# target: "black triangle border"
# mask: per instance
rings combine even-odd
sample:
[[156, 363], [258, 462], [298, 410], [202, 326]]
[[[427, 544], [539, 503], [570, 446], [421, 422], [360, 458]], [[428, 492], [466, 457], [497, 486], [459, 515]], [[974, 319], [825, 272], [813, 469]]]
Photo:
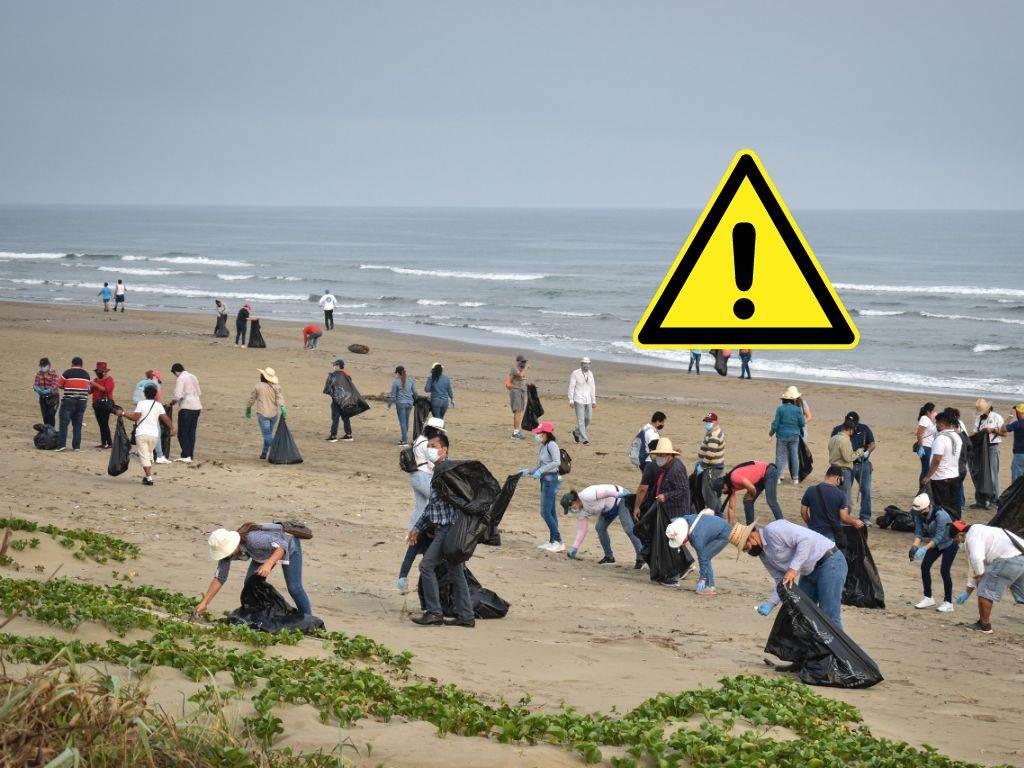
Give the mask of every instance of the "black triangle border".
[[[683, 256], [636, 337], [639, 344], [652, 346], [687, 345], [698, 346], [721, 345], [728, 341], [731, 346], [756, 345], [818, 345], [851, 346], [856, 340], [855, 332], [835, 301], [757, 164], [750, 154], [744, 153], [738, 160]], [[692, 328], [664, 327], [665, 318], [745, 178], [749, 180], [832, 327], [766, 327], [745, 329], [741, 327], [696, 327]]]

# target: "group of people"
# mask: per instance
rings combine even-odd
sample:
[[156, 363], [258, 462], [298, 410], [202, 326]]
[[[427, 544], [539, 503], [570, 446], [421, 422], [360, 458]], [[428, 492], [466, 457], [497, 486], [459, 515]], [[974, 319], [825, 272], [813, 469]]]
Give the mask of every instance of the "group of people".
[[[97, 295], [101, 299], [103, 306], [103, 311], [106, 313], [111, 311], [124, 313], [125, 309], [126, 288], [122, 280], [118, 279], [115, 286], [111, 287], [108, 282], [105, 282]], [[114, 299], [114, 306], [112, 311], [110, 305], [111, 299]]]
[[[750, 363], [753, 358], [752, 350], [748, 349], [740, 349], [739, 354], [741, 362], [741, 366], [739, 378], [744, 379], [751, 379]], [[700, 376], [700, 364], [704, 351], [697, 349], [691, 349], [689, 358], [688, 373], [693, 373], [696, 369], [696, 374]], [[722, 361], [723, 371], [722, 375], [727, 375], [728, 366], [728, 362], [731, 356], [731, 350], [727, 349], [712, 350], [713, 354], [717, 352]]]

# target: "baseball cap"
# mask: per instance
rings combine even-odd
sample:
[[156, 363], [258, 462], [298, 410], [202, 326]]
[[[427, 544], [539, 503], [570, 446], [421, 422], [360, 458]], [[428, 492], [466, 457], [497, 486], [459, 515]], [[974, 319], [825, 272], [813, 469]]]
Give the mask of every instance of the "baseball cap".
[[719, 417], [716, 412], [710, 412], [701, 420], [706, 423], [717, 422]]

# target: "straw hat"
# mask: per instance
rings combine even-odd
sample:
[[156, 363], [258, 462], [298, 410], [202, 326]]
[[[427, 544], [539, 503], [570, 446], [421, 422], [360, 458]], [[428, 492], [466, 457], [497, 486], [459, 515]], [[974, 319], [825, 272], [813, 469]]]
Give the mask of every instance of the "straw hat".
[[217, 529], [211, 533], [208, 542], [210, 555], [213, 560], [218, 561], [230, 556], [235, 552], [239, 545], [241, 538], [238, 532], [225, 529]]
[[927, 494], [921, 493], [914, 498], [911, 505], [912, 512], [913, 511], [919, 512], [928, 509], [931, 503], [931, 500]]
[[432, 427], [437, 429], [441, 431], [445, 431], [445, 423], [443, 419], [431, 416], [423, 423], [424, 429], [427, 427]]
[[674, 449], [673, 445], [670, 439], [663, 437], [661, 437], [656, 448], [650, 451], [650, 455], [673, 455], [677, 456], [681, 453]]
[[985, 413], [991, 409], [990, 403], [984, 398], [977, 398], [975, 405], [976, 411], [979, 413]]
[[735, 546], [737, 549], [737, 559], [739, 559], [739, 555], [743, 553], [745, 545], [750, 535], [756, 528], [756, 523], [747, 525], [736, 523], [732, 528], [729, 535], [728, 544]]
[[801, 394], [798, 389], [795, 385], [792, 385], [787, 388], [782, 396], [782, 399], [788, 399], [795, 400], [801, 397]]
[[269, 367], [265, 369], [257, 369], [260, 374], [266, 379], [268, 383], [277, 385], [279, 381], [273, 368]]
[[1024, 416], [1024, 402], [1020, 402], [1012, 408], [1020, 415]]
[[583, 357], [579, 360], [581, 364], [590, 364], [591, 362], [590, 358], [588, 357]]
[[665, 534], [669, 541], [669, 546], [674, 549], [679, 549], [686, 541], [689, 535], [689, 525], [684, 518], [677, 518], [666, 527]]

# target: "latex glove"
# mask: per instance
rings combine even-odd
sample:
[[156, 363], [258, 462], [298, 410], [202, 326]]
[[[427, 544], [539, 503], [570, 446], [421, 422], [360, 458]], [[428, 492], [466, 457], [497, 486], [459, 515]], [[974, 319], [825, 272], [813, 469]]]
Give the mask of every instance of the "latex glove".
[[698, 476], [702, 474], [704, 470], [704, 467], [702, 463], [698, 462], [696, 465], [696, 472]]
[[959, 595], [955, 598], [957, 604], [962, 605], [968, 600], [970, 595], [969, 592], [965, 591]]
[[627, 498], [630, 494], [631, 493], [627, 490], [623, 490], [617, 494], [617, 498], [622, 499]]
[[773, 603], [765, 601], [756, 606], [756, 611], [761, 615], [766, 617], [770, 615], [774, 608], [775, 607]]
[[537, 480], [541, 480], [542, 473], [540, 469], [538, 469], [532, 473], [532, 477]]
[[247, 407], [245, 411], [245, 418], [249, 419], [252, 415], [252, 411], [251, 407]]
[[917, 561], [923, 560], [927, 551], [926, 547], [922, 546], [916, 549], [914, 555], [914, 560]]
[[916, 450], [917, 455], [922, 458], [924, 457], [926, 452], [924, 447], [922, 446], [918, 446]]
[[286, 417], [287, 413], [287, 409], [284, 405], [279, 407], [279, 412], [282, 417]]
[[697, 583], [696, 588], [696, 593], [700, 594], [707, 589], [707, 584], [704, 579], [700, 579]]
[[870, 457], [871, 453], [871, 451], [865, 451], [861, 458], [861, 461], [864, 462], [868, 461]]
[[525, 468], [519, 469], [519, 473], [521, 477], [526, 477], [531, 474], [531, 471]]
[[49, 396], [52, 392], [51, 388], [47, 387], [42, 389], [42, 394], [46, 396]]

